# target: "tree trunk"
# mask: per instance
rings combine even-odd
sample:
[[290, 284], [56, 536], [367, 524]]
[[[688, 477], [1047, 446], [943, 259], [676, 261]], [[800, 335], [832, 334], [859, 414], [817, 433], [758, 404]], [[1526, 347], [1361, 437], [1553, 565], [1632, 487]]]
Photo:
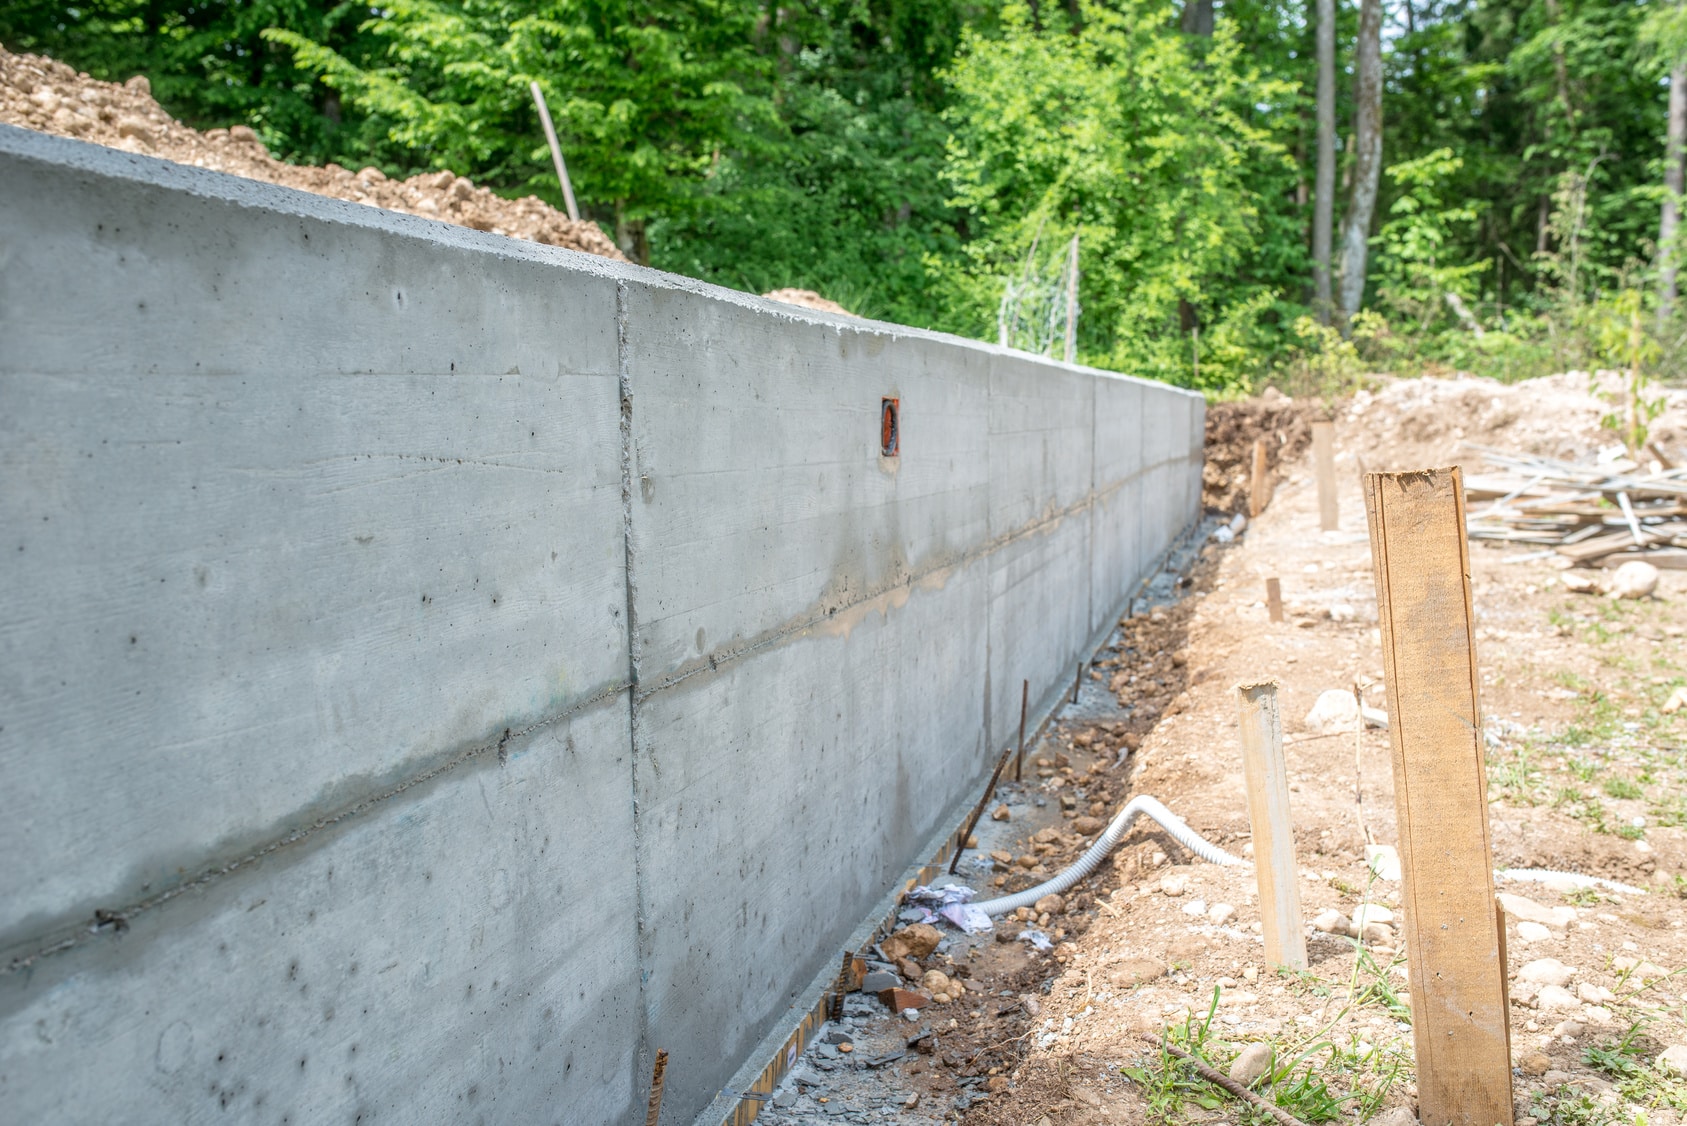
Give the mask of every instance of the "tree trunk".
[[1679, 220], [1680, 202], [1687, 174], [1684, 164], [1683, 146], [1687, 141], [1687, 63], [1678, 63], [1670, 72], [1666, 150], [1664, 177], [1665, 192], [1662, 207], [1659, 238], [1660, 276], [1659, 324], [1661, 328], [1671, 317], [1677, 293], [1677, 266], [1675, 249], [1672, 245]]
[[1211, 37], [1214, 32], [1214, 0], [1185, 0], [1181, 18], [1181, 28], [1184, 33], [1207, 37]]
[[1331, 261], [1335, 184], [1335, 0], [1317, 0], [1316, 57], [1317, 61], [1316, 124], [1317, 145], [1312, 242], [1313, 246], [1315, 295], [1314, 305], [1319, 322], [1328, 326], [1332, 315]]
[[1381, 0], [1362, 0], [1356, 50], [1355, 139], [1352, 190], [1344, 225], [1344, 242], [1340, 291], [1344, 333], [1352, 316], [1358, 312], [1364, 295], [1369, 235], [1380, 183], [1382, 148]]

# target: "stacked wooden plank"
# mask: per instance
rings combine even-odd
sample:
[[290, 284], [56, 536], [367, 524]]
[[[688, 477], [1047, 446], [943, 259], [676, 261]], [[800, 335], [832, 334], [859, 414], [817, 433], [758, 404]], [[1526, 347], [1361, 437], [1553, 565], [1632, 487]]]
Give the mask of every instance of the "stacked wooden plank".
[[1645, 469], [1626, 459], [1590, 465], [1471, 446], [1488, 468], [1465, 476], [1468, 533], [1470, 538], [1536, 545], [1553, 550], [1581, 566], [1614, 567], [1629, 559], [1642, 558], [1658, 567], [1687, 569], [1687, 467]]

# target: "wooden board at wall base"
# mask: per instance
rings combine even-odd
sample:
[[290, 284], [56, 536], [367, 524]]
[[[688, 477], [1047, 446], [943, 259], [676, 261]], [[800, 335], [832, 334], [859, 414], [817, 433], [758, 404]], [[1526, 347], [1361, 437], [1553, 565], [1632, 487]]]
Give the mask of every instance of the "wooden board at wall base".
[[1458, 468], [1366, 475], [1365, 498], [1378, 596], [1403, 877], [1403, 898], [1421, 1122], [1438, 1126], [1513, 1126], [1506, 970], [1501, 917], [1495, 908], [1462, 476]]

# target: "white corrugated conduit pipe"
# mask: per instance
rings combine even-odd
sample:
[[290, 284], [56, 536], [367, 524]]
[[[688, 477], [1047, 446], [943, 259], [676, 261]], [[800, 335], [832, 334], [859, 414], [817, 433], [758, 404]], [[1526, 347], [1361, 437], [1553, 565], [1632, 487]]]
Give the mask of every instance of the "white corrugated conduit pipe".
[[[1181, 844], [1203, 860], [1222, 866], [1238, 866], [1246, 862], [1203, 838], [1161, 802], [1150, 795], [1138, 795], [1129, 802], [1085, 853], [1073, 864], [1042, 884], [1015, 894], [971, 904], [993, 918], [1010, 913], [1021, 907], [1032, 907], [1040, 899], [1051, 894], [1063, 894], [1092, 873], [1123, 839], [1139, 815], [1147, 815]], [[1601, 878], [1551, 870], [1515, 868], [1495, 871], [1499, 878], [1524, 882], [1569, 884], [1579, 887], [1599, 887], [1620, 893], [1645, 894], [1644, 889]]]
[[1230, 866], [1244, 864], [1241, 859], [1205, 840], [1156, 798], [1148, 795], [1139, 795], [1130, 800], [1091, 847], [1073, 864], [1042, 884], [1016, 894], [971, 904], [992, 917], [1010, 913], [1021, 907], [1031, 907], [1042, 897], [1053, 894], [1062, 894], [1092, 873], [1125, 836], [1139, 815], [1146, 815], [1156, 822], [1176, 840], [1204, 860], [1219, 865]]

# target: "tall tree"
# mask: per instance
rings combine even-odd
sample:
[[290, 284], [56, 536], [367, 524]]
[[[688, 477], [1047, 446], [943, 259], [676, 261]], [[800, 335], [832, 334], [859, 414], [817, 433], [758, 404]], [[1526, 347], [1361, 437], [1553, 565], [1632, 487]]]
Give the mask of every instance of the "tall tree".
[[1317, 72], [1316, 108], [1316, 176], [1312, 235], [1314, 268], [1315, 311], [1320, 323], [1330, 324], [1332, 312], [1331, 262], [1335, 182], [1335, 0], [1317, 0], [1316, 58]]
[[1215, 22], [1214, 0], [1186, 0], [1181, 15], [1181, 30], [1186, 33], [1210, 38], [1214, 34]]
[[1664, 323], [1671, 317], [1677, 293], [1677, 265], [1674, 243], [1684, 185], [1684, 145], [1687, 141], [1687, 66], [1678, 60], [1670, 70], [1668, 112], [1664, 175], [1665, 194], [1662, 203], [1659, 231], [1660, 276], [1659, 281], [1659, 321]]
[[1368, 243], [1380, 182], [1382, 147], [1382, 119], [1381, 0], [1362, 0], [1355, 56], [1355, 101], [1354, 158], [1351, 195], [1344, 223], [1344, 243], [1340, 293], [1344, 327], [1361, 306], [1365, 287]]

